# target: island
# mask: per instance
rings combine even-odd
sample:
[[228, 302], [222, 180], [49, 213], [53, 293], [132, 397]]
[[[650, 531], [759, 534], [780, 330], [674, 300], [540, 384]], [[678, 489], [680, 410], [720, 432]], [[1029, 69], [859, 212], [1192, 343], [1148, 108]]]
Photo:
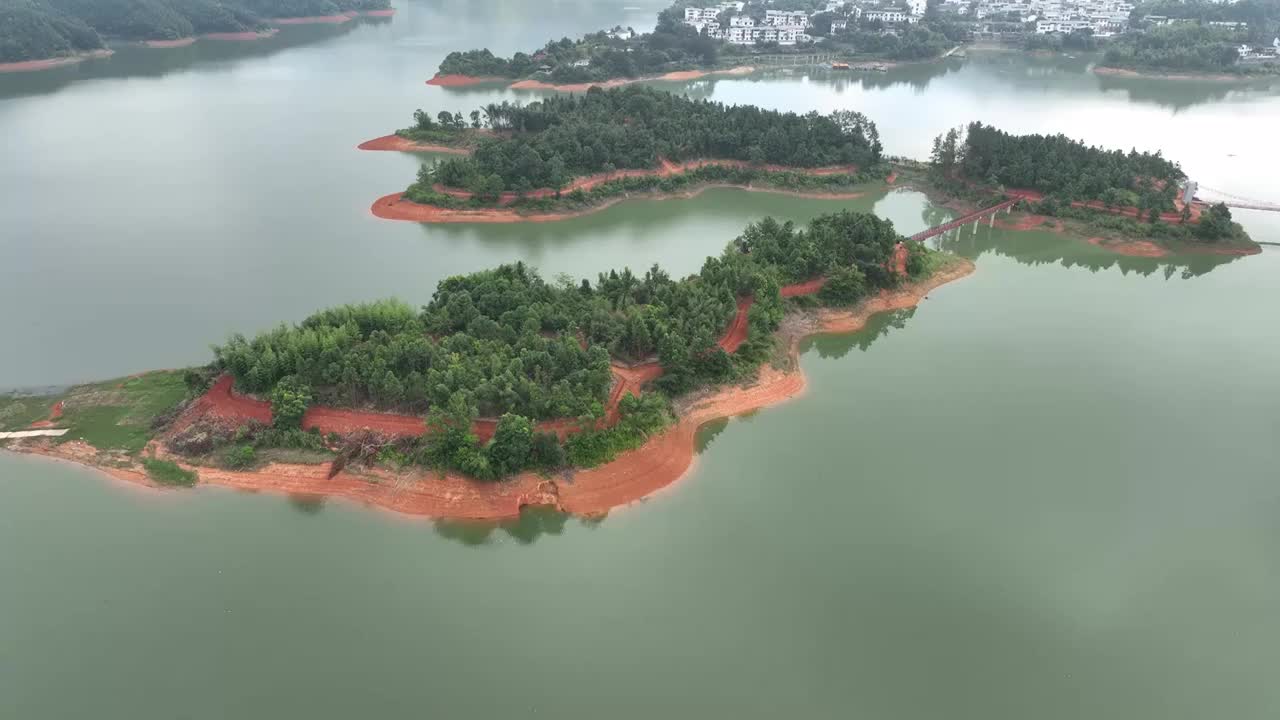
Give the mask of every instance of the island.
[[343, 497], [408, 513], [450, 518], [493, 519], [511, 517], [528, 505], [547, 505], [588, 516], [644, 497], [682, 476], [694, 458], [696, 429], [707, 421], [756, 409], [797, 395], [805, 384], [796, 364], [796, 342], [814, 332], [856, 330], [874, 313], [913, 306], [932, 288], [970, 273], [972, 263], [900, 237], [889, 220], [848, 211], [817, 217], [804, 228], [769, 218], [751, 225], [692, 276], [676, 280], [656, 265], [639, 275], [626, 268], [599, 273], [594, 279], [544, 278], [520, 262], [441, 281], [428, 305], [417, 309], [395, 300], [337, 307], [250, 338], [236, 335], [217, 347], [206, 367], [149, 373], [41, 397], [0, 397], [0, 446], [92, 465], [124, 480], [157, 486], [208, 483], [248, 489]]
[[704, 6], [683, 0], [660, 12], [653, 32], [643, 33], [619, 26], [575, 39], [552, 40], [539, 50], [502, 59], [486, 49], [451, 52], [427, 84], [454, 87], [496, 82], [510, 83], [512, 88], [581, 91], [595, 84], [610, 87], [649, 79], [686, 80], [717, 74], [745, 74], [759, 64], [810, 64], [820, 60], [842, 69], [855, 69], [864, 65], [884, 69], [891, 62], [931, 60], [947, 55], [973, 34], [967, 26], [950, 20], [921, 1], [907, 4], [908, 11], [894, 6], [881, 9], [817, 0], [790, 0], [786, 2], [724, 2]]
[[252, 40], [271, 36], [278, 25], [312, 22], [343, 23], [360, 14], [385, 15], [392, 13], [388, 0], [0, 0], [0, 71], [41, 70], [111, 53], [105, 41], [136, 41], [152, 47], [177, 47], [194, 43], [198, 37], [223, 40]]
[[1180, 166], [1157, 153], [1101, 149], [1061, 135], [1014, 135], [977, 122], [936, 137], [928, 165], [899, 166], [903, 179], [915, 178], [919, 186], [938, 200], [960, 211], [1012, 200], [1019, 217], [1007, 222], [1014, 229], [1044, 228], [1067, 232], [1119, 253], [1160, 257], [1172, 251], [1238, 255], [1256, 254], [1262, 250], [1232, 218], [1230, 208], [1224, 203], [1209, 204], [1195, 200], [1195, 182], [1188, 178]]
[[789, 113], [694, 100], [636, 85], [605, 90], [597, 87], [579, 95], [549, 97], [527, 105], [491, 104], [468, 114], [415, 112], [415, 126], [361, 145], [363, 149], [440, 150], [466, 154], [421, 167], [417, 181], [403, 192], [381, 197], [371, 208], [378, 217], [423, 222], [508, 222], [564, 219], [602, 208], [624, 197], [640, 195], [689, 195], [713, 184], [833, 198], [856, 196], [855, 186], [885, 177], [876, 125], [856, 111], [838, 111], [828, 115]]

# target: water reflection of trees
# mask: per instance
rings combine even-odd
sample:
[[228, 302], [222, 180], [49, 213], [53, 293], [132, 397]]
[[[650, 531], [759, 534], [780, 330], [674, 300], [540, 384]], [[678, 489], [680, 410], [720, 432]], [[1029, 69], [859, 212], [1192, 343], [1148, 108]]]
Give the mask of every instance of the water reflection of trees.
[[904, 329], [908, 321], [915, 315], [916, 307], [880, 313], [872, 316], [861, 330], [849, 333], [815, 335], [808, 338], [801, 344], [801, 352], [816, 350], [822, 359], [841, 359], [855, 349], [865, 352], [878, 340], [888, 335], [891, 331]]
[[[968, 225], [933, 239], [934, 247], [974, 260], [987, 253], [997, 254], [1027, 265], [1059, 264], [1067, 268], [1082, 267], [1094, 272], [1116, 268], [1125, 274], [1134, 273], [1145, 277], [1159, 273], [1167, 279], [1174, 278], [1189, 279], [1203, 275], [1222, 265], [1238, 260], [1238, 256], [1184, 253], [1157, 258], [1125, 256], [1091, 244], [1077, 237], [1044, 231], [1018, 231], [1004, 230], [979, 223], [976, 233]], [[926, 220], [937, 224], [926, 210]]]
[[[528, 507], [521, 510], [520, 517], [515, 520], [496, 522], [440, 520], [433, 523], [434, 532], [441, 537], [471, 547], [476, 547], [503, 542], [507, 538], [521, 545], [529, 545], [546, 535], [562, 535], [572, 516], [552, 508]], [[576, 519], [574, 524], [589, 528], [599, 527], [605, 516], [587, 519]]]
[[1273, 92], [1277, 85], [1275, 79], [1261, 79], [1249, 82], [1230, 83], [1094, 74], [1093, 68], [1101, 57], [1097, 54], [1038, 56], [1015, 51], [1005, 52], [978, 52], [971, 54], [968, 62], [982, 75], [995, 76], [1001, 83], [1017, 90], [1052, 91], [1061, 93], [1096, 96], [1099, 91], [1117, 91], [1127, 94], [1129, 102], [1151, 104], [1178, 111], [1202, 104], [1224, 100], [1234, 94], [1250, 92]]
[[368, 24], [386, 24], [392, 18], [363, 16], [346, 23], [285, 26], [273, 37], [250, 41], [220, 41], [202, 40], [186, 47], [157, 49], [131, 45], [116, 46], [114, 54], [107, 58], [87, 60], [80, 63], [38, 72], [15, 73], [0, 77], [0, 98], [52, 93], [76, 81], [133, 77], [160, 77], [200, 66], [222, 64], [266, 57], [291, 48], [320, 42], [344, 35], [356, 27]]

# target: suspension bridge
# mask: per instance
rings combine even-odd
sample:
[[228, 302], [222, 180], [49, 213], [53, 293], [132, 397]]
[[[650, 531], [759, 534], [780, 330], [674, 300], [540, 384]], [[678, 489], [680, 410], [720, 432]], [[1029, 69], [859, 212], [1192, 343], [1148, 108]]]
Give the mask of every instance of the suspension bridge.
[[[1275, 212], [1280, 212], [1280, 203], [1272, 203], [1243, 197], [1205, 186], [1201, 185], [1198, 189], [1202, 191], [1206, 191], [1216, 197], [1230, 208], [1250, 209]], [[1210, 203], [1219, 201], [1202, 198], [1198, 192], [1194, 199], [1199, 202]]]

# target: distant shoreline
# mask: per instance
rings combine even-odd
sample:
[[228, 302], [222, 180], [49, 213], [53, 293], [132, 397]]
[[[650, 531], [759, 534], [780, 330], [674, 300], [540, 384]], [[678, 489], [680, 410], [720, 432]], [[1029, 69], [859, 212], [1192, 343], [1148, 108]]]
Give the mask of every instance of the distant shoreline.
[[1187, 72], [1177, 73], [1114, 67], [1099, 65], [1091, 69], [1094, 74], [1102, 76], [1169, 80], [1182, 81], [1202, 81], [1224, 83], [1245, 83], [1258, 80], [1280, 78], [1280, 72], [1250, 74], [1204, 73]]
[[721, 70], [696, 70], [668, 72], [662, 75], [633, 78], [617, 78], [596, 82], [557, 84], [531, 79], [517, 79], [489, 76], [470, 76], [458, 74], [444, 74], [438, 73], [426, 82], [427, 85], [442, 87], [465, 87], [484, 84], [506, 83], [509, 89], [520, 90], [553, 90], [563, 92], [584, 92], [592, 87], [598, 87], [606, 89], [641, 82], [661, 81], [680, 82], [714, 76], [741, 76], [756, 72], [753, 66], [738, 66]]
[[0, 63], [0, 73], [33, 72], [57, 68], [75, 64], [86, 60], [106, 58], [115, 53], [107, 48], [74, 55], [52, 58], [4, 63]]
[[[278, 34], [279, 26], [315, 24], [343, 24], [359, 16], [376, 17], [392, 17], [396, 12], [393, 7], [381, 10], [351, 11], [336, 15], [270, 19], [265, 22], [273, 26], [261, 31], [223, 32], [208, 33], [173, 39], [136, 40], [131, 42], [139, 46], [154, 49], [172, 49], [190, 46], [202, 39], [220, 41], [254, 41], [272, 38]], [[0, 73], [33, 72], [68, 66], [85, 60], [106, 58], [114, 54], [114, 50], [106, 48], [73, 55], [5, 63], [0, 63]]]

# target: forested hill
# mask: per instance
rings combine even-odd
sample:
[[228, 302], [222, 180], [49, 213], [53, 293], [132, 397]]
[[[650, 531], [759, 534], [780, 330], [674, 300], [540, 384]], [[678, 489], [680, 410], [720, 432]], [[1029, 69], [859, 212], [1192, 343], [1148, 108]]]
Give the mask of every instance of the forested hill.
[[17, 62], [66, 56], [95, 50], [103, 47], [102, 40], [96, 31], [81, 19], [59, 12], [42, 0], [0, 0], [0, 63]]
[[[642, 275], [626, 270], [602, 272], [593, 280], [548, 282], [522, 263], [440, 281], [432, 301], [420, 311], [395, 301], [335, 308], [248, 339], [237, 335], [216, 349], [215, 371], [231, 372], [241, 390], [272, 397], [278, 418], [301, 418], [307, 402], [427, 414], [432, 429], [421, 452], [421, 460], [483, 477], [518, 471], [531, 461], [527, 443], [513, 460], [505, 450], [504, 427], [519, 426], [528, 437], [532, 419], [601, 419], [612, 388], [611, 357], [630, 362], [657, 357], [665, 371], [655, 385], [670, 395], [747, 377], [774, 351], [773, 332], [783, 316], [781, 285], [823, 276], [828, 280], [818, 299], [834, 305], [850, 305], [882, 288], [896, 286], [904, 278], [890, 269], [900, 238], [890, 221], [848, 211], [816, 218], [806, 229], [768, 219], [750, 226], [717, 257], [708, 257], [696, 275], [676, 280], [655, 265]], [[571, 463], [600, 463], [621, 442], [632, 443], [661, 424], [665, 400], [647, 391], [641, 400], [626, 398], [621, 407], [620, 438], [585, 432], [572, 436], [566, 449]], [[734, 318], [739, 297], [754, 296], [745, 341], [731, 355], [716, 343]], [[469, 430], [477, 416], [503, 417], [491, 446], [481, 448]], [[910, 242], [907, 272], [920, 277], [929, 270], [927, 250]], [[554, 454], [559, 448], [553, 435], [543, 439]]]
[[964, 132], [953, 130], [935, 140], [932, 161], [933, 167], [948, 173], [956, 173], [975, 182], [1032, 190], [1064, 200], [1102, 200], [1115, 204], [1172, 209], [1175, 192], [1185, 175], [1177, 164], [1157, 153], [1100, 149], [1061, 135], [1015, 135], [975, 122]]
[[347, 11], [369, 10], [389, 7], [389, 0], [0, 0], [0, 63], [57, 57], [102, 48], [102, 38], [125, 40], [174, 40], [207, 33], [230, 33], [266, 28], [270, 18], [332, 15]]
[[1108, 47], [1103, 62], [1108, 67], [1145, 69], [1163, 71], [1230, 72], [1236, 70], [1239, 56], [1237, 49], [1243, 38], [1230, 30], [1192, 24], [1180, 24], [1153, 28], [1141, 33], [1131, 33], [1114, 40]]
[[449, 187], [470, 188], [483, 183], [490, 190], [526, 191], [535, 188], [560, 187], [573, 177], [621, 169], [652, 169], [660, 160], [720, 159], [803, 167], [845, 164], [872, 165], [880, 161], [881, 145], [875, 124], [860, 113], [840, 110], [829, 115], [785, 113], [751, 106], [731, 106], [635, 86], [606, 90], [594, 88], [580, 95], [552, 96], [525, 106], [493, 103], [471, 114], [473, 128], [467, 128], [463, 116], [440, 113], [434, 121], [427, 113], [415, 112], [416, 126], [401, 133], [408, 138], [434, 140], [441, 137], [473, 135], [481, 125], [495, 131], [470, 157], [449, 159], [437, 165], [425, 180]]

